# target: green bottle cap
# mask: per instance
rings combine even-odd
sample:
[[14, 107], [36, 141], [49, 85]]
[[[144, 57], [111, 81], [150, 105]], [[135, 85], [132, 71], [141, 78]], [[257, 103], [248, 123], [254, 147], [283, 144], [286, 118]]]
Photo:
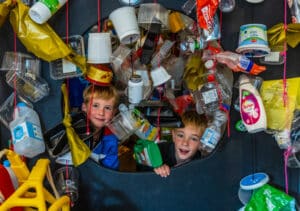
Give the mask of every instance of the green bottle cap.
[[239, 120], [235, 125], [235, 129], [240, 132], [247, 132], [247, 130], [245, 126], [242, 121], [243, 120]]

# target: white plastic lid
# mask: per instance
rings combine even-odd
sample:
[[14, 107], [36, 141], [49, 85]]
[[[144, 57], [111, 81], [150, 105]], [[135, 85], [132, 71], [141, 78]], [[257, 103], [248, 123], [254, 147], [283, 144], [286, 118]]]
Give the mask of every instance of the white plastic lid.
[[260, 3], [264, 1], [265, 0], [246, 0], [247, 2], [252, 3]]
[[71, 152], [69, 152], [65, 154], [61, 156], [59, 156], [56, 160], [55, 159], [56, 163], [64, 165], [73, 165], [72, 157]]
[[50, 10], [47, 6], [40, 2], [36, 2], [29, 10], [29, 15], [31, 19], [35, 22], [39, 24], [42, 24], [46, 22], [51, 16], [52, 15]]
[[213, 68], [215, 64], [213, 60], [209, 59], [211, 60], [207, 60], [204, 64], [204, 66], [208, 69], [209, 69]]
[[253, 190], [263, 186], [264, 185], [269, 181], [269, 176], [267, 174], [263, 173], [253, 173], [255, 174], [251, 174], [241, 179], [240, 184], [240, 188], [246, 190]]

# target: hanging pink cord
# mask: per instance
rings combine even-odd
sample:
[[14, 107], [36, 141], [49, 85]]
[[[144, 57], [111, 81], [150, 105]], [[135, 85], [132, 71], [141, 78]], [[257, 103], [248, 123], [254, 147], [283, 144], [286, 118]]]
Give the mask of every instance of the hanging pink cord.
[[[283, 80], [283, 98], [284, 106], [286, 107], [288, 102], [287, 87], [286, 71], [287, 55], [287, 42], [285, 38], [284, 44], [284, 48], [283, 55], [284, 61]], [[291, 147], [289, 147], [284, 153], [284, 168], [285, 182], [285, 186], [286, 192], [288, 195], [288, 177], [287, 162], [288, 158], [291, 153]], [[284, 32], [286, 36], [287, 28], [287, 0], [284, 0]]]
[[292, 154], [292, 148], [293, 147], [289, 146], [284, 153], [284, 168], [285, 184], [285, 191], [287, 195], [289, 191], [288, 190], [288, 168], [287, 164], [289, 156]]

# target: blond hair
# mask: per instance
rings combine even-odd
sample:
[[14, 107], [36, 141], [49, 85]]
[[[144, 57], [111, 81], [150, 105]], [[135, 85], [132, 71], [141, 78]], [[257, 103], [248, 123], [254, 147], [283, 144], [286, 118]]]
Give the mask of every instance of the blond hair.
[[88, 104], [90, 102], [92, 95], [94, 99], [95, 98], [100, 98], [106, 100], [108, 100], [114, 98], [114, 105], [115, 107], [118, 103], [119, 99], [119, 95], [115, 87], [111, 85], [110, 86], [106, 86], [88, 85], [90, 86], [86, 87], [83, 93], [83, 100], [85, 104]]
[[197, 127], [198, 127], [203, 133], [206, 127], [207, 127], [208, 121], [205, 115], [203, 114], [199, 115], [196, 111], [192, 110], [190, 110], [185, 112], [184, 112], [181, 117], [182, 123], [183, 121], [184, 126], [189, 125], [191, 125]]

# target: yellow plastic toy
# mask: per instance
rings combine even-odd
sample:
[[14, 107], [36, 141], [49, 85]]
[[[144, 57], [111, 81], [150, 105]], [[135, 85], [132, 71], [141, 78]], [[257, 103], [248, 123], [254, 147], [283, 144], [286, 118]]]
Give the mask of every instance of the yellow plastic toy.
[[[65, 211], [70, 211], [70, 199], [67, 195], [60, 197], [56, 190], [51, 174], [49, 165], [50, 161], [47, 159], [39, 159], [30, 174], [27, 167], [17, 154], [10, 150], [5, 150], [0, 151], [0, 159], [2, 154], [6, 154], [7, 158], [11, 162], [11, 166], [17, 177], [20, 185], [18, 189], [7, 199], [3, 203], [0, 208], [0, 211], [5, 211], [11, 208], [16, 207], [24, 207], [26, 211], [32, 210], [32, 208], [36, 208], [40, 211], [46, 211], [48, 207], [48, 211], [56, 211], [60, 210]], [[43, 181], [46, 175], [52, 188], [54, 193], [55, 197], [43, 187]]]

